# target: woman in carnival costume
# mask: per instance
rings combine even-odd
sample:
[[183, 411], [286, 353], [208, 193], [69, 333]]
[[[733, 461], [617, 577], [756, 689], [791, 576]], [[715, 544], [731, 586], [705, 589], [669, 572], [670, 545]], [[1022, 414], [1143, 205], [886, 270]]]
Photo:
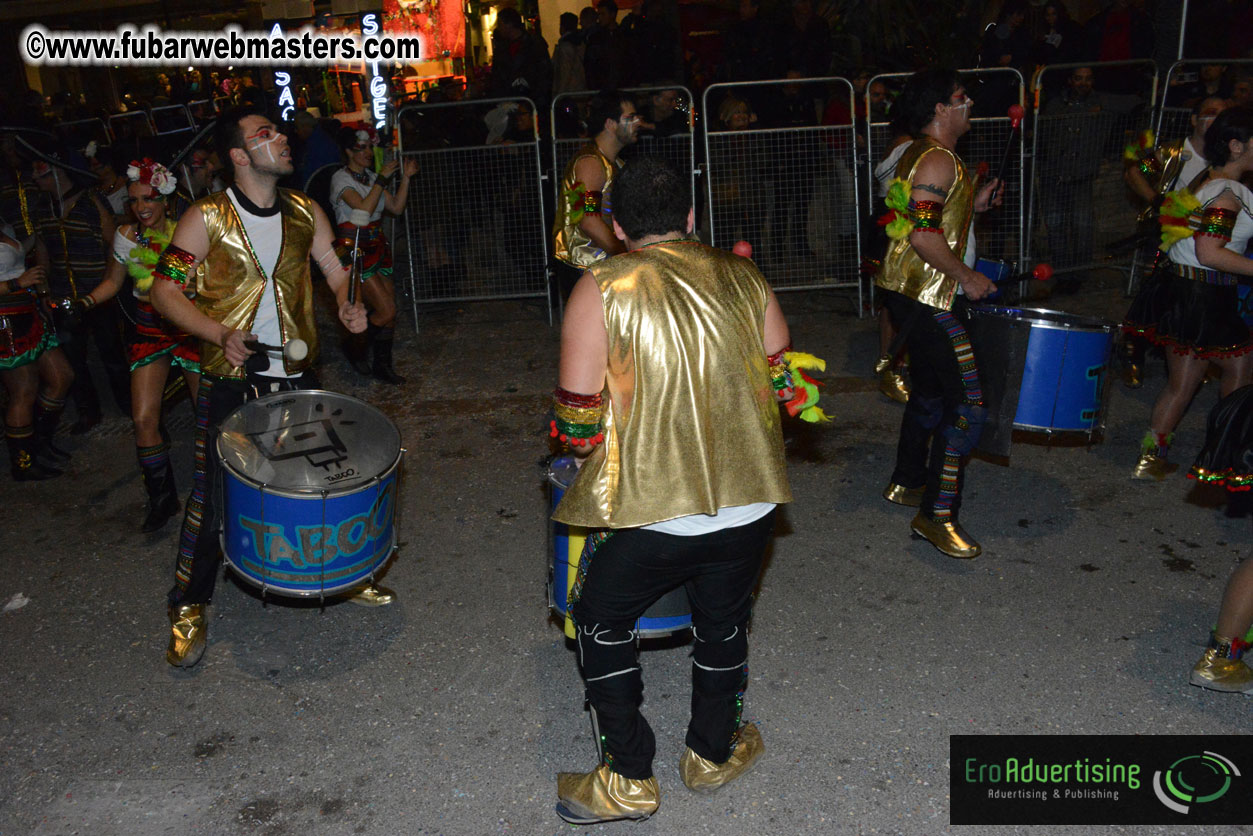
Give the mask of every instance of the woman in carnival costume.
[[116, 231], [113, 243], [113, 256], [101, 285], [79, 301], [87, 310], [119, 293], [127, 274], [131, 275], [136, 303], [136, 322], [133, 339], [127, 347], [131, 376], [132, 414], [138, 458], [150, 505], [141, 527], [144, 532], [158, 531], [180, 508], [169, 453], [170, 446], [161, 433], [161, 414], [164, 391], [171, 364], [180, 367], [194, 404], [200, 375], [198, 341], [176, 330], [155, 311], [148, 298], [156, 262], [170, 242], [176, 223], [167, 213], [167, 201], [178, 185], [175, 177], [165, 166], [145, 157], [142, 161], [132, 161], [126, 172], [128, 203], [137, 223], [124, 225]]
[[12, 478], [17, 481], [33, 481], [51, 478], [63, 474], [56, 464], [69, 459], [67, 454], [53, 446], [52, 441], [74, 374], [67, 359], [59, 348], [55, 333], [41, 311], [37, 293], [46, 275], [42, 267], [26, 268], [26, 249], [17, 241], [12, 226], [0, 225], [0, 379], [8, 395], [4, 416], [6, 444], [9, 452]]
[[1155, 403], [1133, 477], [1161, 480], [1170, 472], [1166, 458], [1174, 430], [1202, 382], [1211, 360], [1222, 368], [1221, 392], [1224, 397], [1253, 381], [1253, 339], [1239, 312], [1237, 284], [1241, 277], [1253, 276], [1253, 261], [1243, 256], [1253, 235], [1253, 192], [1239, 181], [1253, 169], [1253, 109], [1238, 106], [1219, 113], [1205, 135], [1205, 155], [1211, 166], [1205, 179], [1192, 191], [1185, 189], [1169, 193], [1161, 208], [1162, 250], [1166, 253], [1129, 309], [1123, 329], [1167, 348], [1168, 384]]
[[[364, 346], [355, 346], [349, 356], [358, 372], [391, 384], [402, 384], [405, 379], [394, 371], [392, 359], [396, 310], [391, 250], [380, 224], [384, 210], [397, 215], [404, 211], [411, 177], [419, 170], [414, 158], [405, 159], [403, 166], [394, 159], [383, 162], [377, 174], [374, 170], [377, 135], [368, 130], [345, 127], [340, 131], [339, 142], [348, 164], [333, 175], [330, 188], [338, 234], [337, 246], [344, 248], [360, 261], [362, 295], [369, 312]], [[384, 183], [400, 168], [400, 183], [394, 191], [388, 191]], [[368, 364], [364, 356], [373, 347], [373, 362]]]
[[[1227, 583], [1218, 617], [1206, 652], [1191, 671], [1189, 683], [1212, 690], [1253, 694], [1253, 671], [1241, 658], [1251, 643], [1253, 620], [1253, 556], [1249, 556], [1235, 569]], [[1253, 491], [1253, 385], [1248, 385], [1227, 396], [1216, 405], [1209, 418], [1206, 442], [1188, 477], [1223, 486], [1233, 492]]]

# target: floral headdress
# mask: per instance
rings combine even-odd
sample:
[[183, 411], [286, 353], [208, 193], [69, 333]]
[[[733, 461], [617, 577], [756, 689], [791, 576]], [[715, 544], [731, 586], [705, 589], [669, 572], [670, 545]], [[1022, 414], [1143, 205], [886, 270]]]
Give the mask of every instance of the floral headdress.
[[354, 133], [355, 141], [353, 147], [355, 149], [362, 149], [379, 145], [377, 131], [372, 127], [368, 126], [363, 128], [357, 128]]
[[176, 180], [169, 170], [163, 165], [146, 157], [139, 161], [131, 161], [126, 173], [129, 181], [151, 186], [155, 190], [162, 195], [170, 195], [175, 191], [177, 184]]

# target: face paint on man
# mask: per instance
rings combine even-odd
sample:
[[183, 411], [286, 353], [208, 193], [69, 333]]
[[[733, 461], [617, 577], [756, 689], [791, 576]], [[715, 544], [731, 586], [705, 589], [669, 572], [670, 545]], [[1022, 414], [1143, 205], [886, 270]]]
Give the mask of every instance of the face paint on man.
[[263, 148], [271, 165], [276, 165], [277, 161], [274, 150], [274, 144], [278, 138], [278, 134], [269, 128], [265, 128], [250, 136], [245, 138], [247, 144], [246, 147], [251, 152], [256, 152]]

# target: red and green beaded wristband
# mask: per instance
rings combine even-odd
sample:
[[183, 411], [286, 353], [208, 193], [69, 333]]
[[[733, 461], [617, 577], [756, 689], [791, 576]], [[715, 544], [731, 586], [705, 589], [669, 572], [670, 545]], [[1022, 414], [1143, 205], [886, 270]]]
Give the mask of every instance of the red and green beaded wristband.
[[574, 447], [593, 446], [601, 442], [604, 436], [601, 430], [601, 419], [603, 412], [603, 396], [599, 393], [592, 395], [576, 393], [558, 387], [553, 393], [554, 403], [554, 418], [550, 423], [550, 436]]

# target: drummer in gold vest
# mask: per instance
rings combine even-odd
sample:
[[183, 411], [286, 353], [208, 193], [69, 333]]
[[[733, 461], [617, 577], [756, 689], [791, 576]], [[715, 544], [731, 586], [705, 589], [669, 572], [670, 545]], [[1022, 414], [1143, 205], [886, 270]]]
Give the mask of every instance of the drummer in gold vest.
[[[221, 560], [219, 545], [222, 511], [212, 489], [218, 473], [216, 442], [221, 422], [249, 399], [273, 392], [316, 388], [312, 365], [318, 352], [309, 257], [315, 260], [337, 299], [339, 319], [352, 334], [366, 329], [365, 307], [347, 302], [349, 274], [334, 246], [334, 230], [318, 205], [302, 193], [276, 187], [278, 179], [294, 170], [287, 139], [269, 119], [253, 108], [237, 108], [218, 117], [215, 146], [235, 178], [230, 189], [198, 200], [182, 217], [154, 272], [151, 300], [156, 309], [182, 331], [201, 338], [202, 377], [197, 400], [196, 456], [193, 489], [187, 502], [173, 587], [168, 596], [172, 629], [166, 657], [171, 666], [191, 667], [203, 657], [207, 636], [206, 607], [211, 599]], [[354, 602], [375, 607], [392, 602], [392, 595], [371, 585], [354, 593]], [[302, 340], [308, 351], [254, 351], [249, 345], [283, 346]], [[184, 294], [185, 288], [194, 290], [194, 301]]]
[[559, 522], [591, 529], [571, 594], [580, 663], [598, 741], [600, 764], [588, 773], [559, 773], [557, 814], [572, 824], [650, 817], [659, 807], [659, 787], [652, 768], [656, 739], [639, 709], [643, 688], [634, 632], [637, 619], [662, 595], [684, 584], [690, 597], [694, 639], [692, 710], [679, 770], [684, 784], [697, 793], [716, 789], [749, 770], [764, 749], [755, 725], [741, 723], [747, 677], [747, 627], [764, 551], [772, 536], [776, 504], [790, 501], [777, 400], [792, 397], [783, 353], [788, 347], [788, 328], [774, 295], [752, 261], [693, 241], [694, 216], [686, 179], [662, 160], [642, 159], [629, 162], [615, 181], [614, 231], [629, 251], [591, 267], [576, 284], [566, 309], [552, 430], [584, 463], [553, 516]]
[[975, 270], [973, 214], [1000, 203], [995, 179], [979, 188], [954, 150], [958, 139], [970, 129], [972, 102], [955, 71], [938, 69], [918, 72], [908, 82], [896, 104], [915, 139], [898, 164], [896, 177], [889, 189], [887, 229], [891, 241], [876, 283], [884, 292], [885, 303], [909, 346], [912, 386], [900, 430], [896, 467], [883, 496], [892, 503], [919, 508], [910, 529], [953, 558], [974, 558], [981, 548], [957, 523], [966, 459], [978, 441], [986, 416], [977, 361], [967, 330], [966, 300], [978, 300], [995, 291], [995, 284]]
[[614, 236], [611, 224], [612, 207], [611, 192], [614, 178], [622, 163], [618, 158], [622, 150], [636, 141], [640, 121], [632, 97], [619, 91], [607, 90], [599, 93], [589, 101], [588, 128], [596, 131], [591, 141], [581, 146], [566, 166], [561, 183], [561, 192], [553, 233], [553, 253], [559, 264], [560, 293], [566, 296], [584, 270], [607, 257], [624, 251], [624, 245]]

